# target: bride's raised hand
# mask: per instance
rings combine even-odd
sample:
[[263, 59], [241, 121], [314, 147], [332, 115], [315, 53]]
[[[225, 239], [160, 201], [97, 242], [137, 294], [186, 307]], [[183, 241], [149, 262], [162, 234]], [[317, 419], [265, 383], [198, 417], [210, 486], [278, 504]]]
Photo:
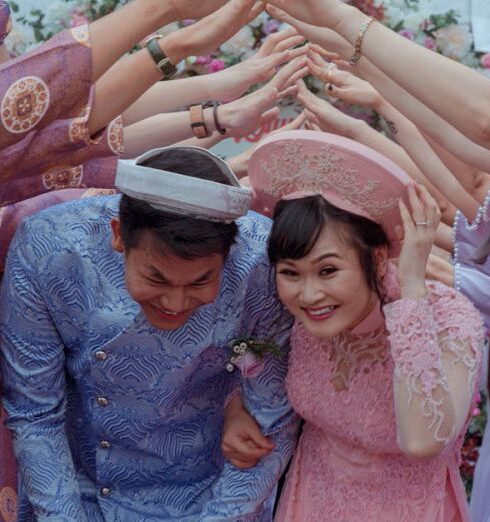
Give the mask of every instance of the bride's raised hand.
[[403, 244], [398, 261], [398, 277], [400, 284], [402, 297], [406, 297], [418, 299], [423, 297], [427, 294], [425, 280], [427, 265], [434, 242], [437, 228], [439, 224], [441, 214], [439, 208], [427, 189], [422, 185], [413, 184], [407, 188], [410, 211], [400, 199], [399, 205], [403, 224]]

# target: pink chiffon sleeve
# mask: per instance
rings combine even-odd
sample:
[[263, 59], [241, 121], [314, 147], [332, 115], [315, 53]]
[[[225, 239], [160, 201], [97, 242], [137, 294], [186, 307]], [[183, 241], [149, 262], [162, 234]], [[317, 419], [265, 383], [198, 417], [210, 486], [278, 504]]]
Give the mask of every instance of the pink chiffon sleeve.
[[399, 444], [401, 449], [416, 456], [441, 451], [446, 445], [457, 437], [464, 428], [474, 396], [479, 373], [483, 343], [483, 326], [481, 316], [468, 299], [461, 294], [439, 283], [430, 282], [428, 295], [421, 300], [402, 298], [385, 306], [384, 310], [394, 364], [394, 390]]

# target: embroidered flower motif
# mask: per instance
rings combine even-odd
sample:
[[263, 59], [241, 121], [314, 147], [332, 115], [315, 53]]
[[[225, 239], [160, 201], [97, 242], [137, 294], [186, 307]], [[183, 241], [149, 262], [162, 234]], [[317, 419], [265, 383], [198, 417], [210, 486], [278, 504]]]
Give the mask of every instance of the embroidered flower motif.
[[114, 154], [119, 155], [123, 153], [124, 151], [123, 126], [123, 122], [121, 117], [118, 117], [111, 122], [108, 127], [107, 138], [108, 144], [111, 150]]
[[241, 371], [243, 376], [247, 378], [253, 378], [260, 374], [264, 367], [264, 363], [263, 359], [268, 352], [276, 356], [281, 356], [280, 350], [274, 341], [268, 340], [259, 341], [246, 337], [242, 337], [234, 340], [230, 343], [231, 355], [230, 359], [226, 366], [227, 372], [233, 372], [236, 366]]
[[3, 125], [7, 131], [14, 134], [18, 134], [27, 132], [37, 125], [44, 116], [49, 106], [50, 94], [48, 87], [42, 79], [34, 76], [29, 76], [20, 79], [10, 86], [3, 99], [1, 107], [1, 117]]
[[88, 130], [87, 123], [89, 117], [90, 111], [90, 106], [88, 105], [83, 108], [78, 117], [73, 118], [70, 123], [68, 133], [70, 142], [75, 143], [82, 141], [88, 145], [96, 145], [100, 143], [103, 138], [104, 133], [99, 133], [95, 138], [91, 138]]
[[76, 188], [80, 187], [83, 176], [83, 166], [81, 166], [51, 170], [43, 174], [42, 179], [44, 187], [48, 190], [54, 190], [66, 188]]
[[380, 182], [375, 180], [362, 181], [357, 169], [347, 167], [341, 154], [332, 147], [328, 145], [323, 146], [319, 153], [311, 153], [302, 144], [287, 139], [284, 143], [279, 144], [274, 151], [260, 161], [261, 168], [267, 175], [267, 181], [262, 188], [263, 192], [275, 198], [280, 198], [292, 193], [300, 191], [304, 193], [317, 194], [328, 191], [338, 194], [341, 198], [348, 201], [357, 207], [361, 204], [373, 217], [378, 217], [397, 205], [396, 197], [382, 201], [377, 199], [378, 189]]
[[8, 487], [3, 487], [0, 491], [0, 514], [5, 522], [13, 522], [16, 520], [17, 508], [17, 497], [16, 493], [12, 488], [7, 486]]

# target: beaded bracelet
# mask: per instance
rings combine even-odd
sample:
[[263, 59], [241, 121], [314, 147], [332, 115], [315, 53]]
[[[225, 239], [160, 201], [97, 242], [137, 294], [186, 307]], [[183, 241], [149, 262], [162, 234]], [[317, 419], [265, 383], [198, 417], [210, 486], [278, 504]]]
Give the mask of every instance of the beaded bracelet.
[[219, 102], [214, 100], [213, 105], [213, 116], [216, 129], [219, 133], [221, 135], [225, 135], [226, 133], [226, 129], [221, 127], [221, 126], [218, 119], [218, 107], [222, 104]]
[[375, 21], [375, 17], [371, 17], [360, 25], [358, 35], [354, 45], [354, 53], [352, 57], [348, 61], [349, 65], [353, 67], [357, 65], [360, 60], [362, 56], [361, 49], [364, 37], [370, 25]]

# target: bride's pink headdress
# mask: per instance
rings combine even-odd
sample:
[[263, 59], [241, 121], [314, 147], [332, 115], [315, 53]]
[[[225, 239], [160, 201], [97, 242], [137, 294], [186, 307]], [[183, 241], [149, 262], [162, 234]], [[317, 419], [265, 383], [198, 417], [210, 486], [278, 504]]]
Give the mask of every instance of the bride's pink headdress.
[[391, 244], [390, 257], [396, 257], [400, 250], [400, 242], [396, 240], [395, 228], [402, 225], [398, 204], [400, 197], [408, 204], [406, 190], [407, 186], [413, 183], [410, 177], [393, 162], [377, 152], [352, 140], [328, 133], [305, 130], [293, 130], [275, 134], [264, 140], [254, 151], [249, 164], [249, 177], [256, 196], [254, 208], [267, 215], [271, 215], [277, 202], [283, 199], [296, 199], [311, 195], [322, 195], [327, 201], [341, 209], [367, 218], [381, 225], [385, 231]]

